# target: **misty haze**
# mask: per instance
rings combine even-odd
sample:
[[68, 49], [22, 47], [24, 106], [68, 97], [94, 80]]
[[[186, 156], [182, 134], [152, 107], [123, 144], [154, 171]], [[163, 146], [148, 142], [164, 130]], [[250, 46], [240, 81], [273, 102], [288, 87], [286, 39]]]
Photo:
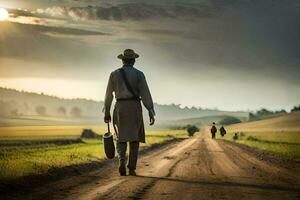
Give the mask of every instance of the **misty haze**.
[[298, 199], [300, 195], [300, 175], [299, 171], [300, 147], [300, 37], [300, 0], [109, 0], [0, 0], [0, 185], [1, 199], [193, 199]]

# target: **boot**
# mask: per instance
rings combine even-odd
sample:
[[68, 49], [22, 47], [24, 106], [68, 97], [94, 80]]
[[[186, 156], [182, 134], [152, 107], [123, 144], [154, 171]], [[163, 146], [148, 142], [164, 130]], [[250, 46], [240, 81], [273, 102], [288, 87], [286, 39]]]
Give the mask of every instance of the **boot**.
[[119, 169], [119, 174], [122, 176], [126, 176], [126, 166], [125, 162], [121, 161], [120, 160]]
[[135, 170], [129, 170], [129, 175], [132, 176], [136, 176], [136, 174]]

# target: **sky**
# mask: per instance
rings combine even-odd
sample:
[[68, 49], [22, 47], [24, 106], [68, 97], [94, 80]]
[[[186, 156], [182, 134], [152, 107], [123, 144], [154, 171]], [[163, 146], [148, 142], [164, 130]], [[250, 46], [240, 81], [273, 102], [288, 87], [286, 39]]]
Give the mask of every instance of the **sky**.
[[139, 0], [37, 0], [0, 0], [0, 7], [7, 9], [9, 13], [9, 19], [0, 22], [0, 86], [55, 95], [68, 98], [85, 98], [103, 101], [107, 82], [110, 72], [122, 66], [117, 57], [125, 48], [133, 48], [140, 56], [134, 66], [145, 73], [154, 101], [161, 104], [180, 104], [184, 106], [198, 106], [204, 108], [216, 108], [224, 110], [255, 110], [266, 108], [274, 110], [289, 109], [300, 103], [300, 56], [300, 4], [298, 0], [172, 0], [151, 1]]

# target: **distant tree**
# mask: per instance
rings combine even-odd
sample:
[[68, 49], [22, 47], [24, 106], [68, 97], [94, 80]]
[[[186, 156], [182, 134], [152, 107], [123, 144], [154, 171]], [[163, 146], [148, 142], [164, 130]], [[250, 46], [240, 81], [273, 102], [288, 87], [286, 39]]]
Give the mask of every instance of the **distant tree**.
[[12, 110], [11, 110], [10, 114], [11, 112], [11, 116], [18, 116], [19, 114], [18, 109], [14, 109]]
[[193, 125], [191, 126], [192, 125], [188, 126], [187, 130], [189, 138], [190, 137], [192, 137], [195, 133], [199, 131], [199, 128], [196, 126]]
[[82, 112], [80, 108], [77, 107], [73, 107], [70, 112], [70, 115], [73, 117], [81, 117]]
[[227, 125], [239, 123], [241, 122], [241, 120], [235, 117], [229, 116], [226, 117], [219, 122], [219, 123], [223, 125]]
[[275, 114], [275, 112], [270, 111], [264, 108], [260, 110], [258, 110], [255, 114], [253, 113], [249, 113], [249, 121], [257, 120], [267, 116], [270, 116]]
[[273, 112], [268, 110], [264, 108], [256, 112], [256, 115], [259, 117], [267, 116], [275, 114]]
[[299, 112], [300, 110], [300, 105], [298, 106], [294, 106], [292, 110], [291, 108], [291, 112]]
[[25, 109], [25, 110], [29, 110], [30, 108], [30, 107], [27, 102], [24, 102], [23, 105]]
[[249, 115], [249, 121], [252, 121], [256, 119], [256, 118], [255, 114], [250, 112]]
[[283, 110], [276, 111], [273, 113], [278, 114], [283, 114], [287, 113], [286, 110], [282, 109]]
[[37, 114], [40, 115], [44, 116], [45, 114], [46, 116], [46, 107], [44, 106], [37, 106], [35, 109]]
[[66, 108], [62, 106], [60, 106], [59, 108], [58, 106], [57, 112], [58, 114], [63, 115], [65, 116], [67, 111], [66, 112]]
[[0, 100], [0, 116], [5, 117], [9, 116], [11, 114], [10, 111], [10, 104], [7, 102]]

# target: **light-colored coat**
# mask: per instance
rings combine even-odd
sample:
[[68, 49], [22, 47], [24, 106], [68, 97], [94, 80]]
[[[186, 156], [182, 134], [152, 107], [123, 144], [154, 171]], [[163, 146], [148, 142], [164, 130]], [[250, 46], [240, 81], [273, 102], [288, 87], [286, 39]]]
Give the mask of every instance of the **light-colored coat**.
[[[119, 142], [129, 142], [134, 141], [145, 142], [145, 134], [141, 103], [138, 101], [131, 100], [129, 101], [118, 101], [116, 102], [113, 114], [113, 122], [117, 130], [117, 136]], [[132, 66], [123, 66], [127, 78], [130, 84], [134, 91], [141, 99], [144, 105], [149, 112], [149, 116], [153, 117], [155, 114], [152, 98], [145, 77], [143, 73]], [[104, 107], [105, 115], [110, 117], [110, 110], [113, 98], [113, 92], [116, 99], [123, 99], [132, 98], [133, 94], [128, 90], [119, 69], [117, 69], [111, 73], [108, 83], [105, 98]]]

